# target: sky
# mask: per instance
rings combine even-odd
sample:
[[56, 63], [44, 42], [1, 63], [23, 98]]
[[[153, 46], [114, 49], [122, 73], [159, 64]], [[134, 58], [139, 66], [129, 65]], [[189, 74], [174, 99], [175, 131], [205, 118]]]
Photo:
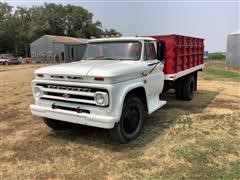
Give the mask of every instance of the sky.
[[[51, 0], [46, 2], [60, 3], [64, 5], [69, 4], [81, 6], [93, 13], [93, 17], [94, 21], [98, 20], [102, 22], [103, 27], [108, 29], [112, 28], [122, 33], [123, 36], [149, 35], [160, 34], [177, 34], [200, 37], [205, 39], [205, 50], [212, 52], [221, 52], [226, 51], [227, 34], [234, 32], [238, 32], [240, 28], [240, 0], [170, 0], [144, 0], [118, 0], [114, 1], [106, 0]], [[6, 2], [14, 7], [19, 6], [28, 7], [41, 5], [47, 1], [37, 0], [0, 0], [2, 2]]]

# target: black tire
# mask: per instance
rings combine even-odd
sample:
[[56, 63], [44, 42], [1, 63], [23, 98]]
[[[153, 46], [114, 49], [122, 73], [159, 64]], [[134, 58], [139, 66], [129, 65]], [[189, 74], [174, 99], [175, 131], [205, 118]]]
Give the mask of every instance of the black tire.
[[9, 66], [9, 62], [6, 61], [4, 64], [7, 66], [8, 64]]
[[67, 122], [56, 120], [51, 119], [47, 118], [43, 118], [44, 122], [46, 125], [54, 130], [63, 130], [68, 129], [70, 128], [72, 124]]
[[139, 135], [141, 131], [143, 125], [144, 117], [144, 107], [142, 102], [138, 97], [134, 96], [127, 96], [124, 102], [121, 118], [119, 122], [115, 124], [114, 128], [110, 130], [111, 135], [114, 140], [120, 143], [127, 143], [137, 138]]
[[183, 100], [192, 100], [194, 96], [195, 84], [195, 80], [193, 75], [189, 75], [191, 76], [186, 76], [186, 77], [183, 82], [182, 97]]
[[183, 93], [182, 88], [183, 90], [182, 86], [183, 80], [184, 79], [180, 78], [176, 80], [175, 83], [175, 93], [176, 99], [182, 100], [183, 99], [182, 95], [183, 97]]

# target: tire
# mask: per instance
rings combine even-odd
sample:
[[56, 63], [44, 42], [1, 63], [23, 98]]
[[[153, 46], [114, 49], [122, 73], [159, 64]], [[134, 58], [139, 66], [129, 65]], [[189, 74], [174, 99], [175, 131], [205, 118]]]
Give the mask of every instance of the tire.
[[63, 130], [68, 129], [70, 128], [72, 124], [67, 122], [56, 120], [51, 119], [47, 118], [43, 118], [44, 122], [46, 125], [54, 130]]
[[183, 90], [182, 86], [183, 80], [184, 79], [180, 78], [176, 80], [175, 85], [175, 93], [176, 99], [182, 100], [183, 98], [183, 92], [182, 88]]
[[9, 66], [9, 62], [6, 61], [4, 64], [7, 66], [8, 64]]
[[115, 124], [114, 128], [110, 130], [111, 135], [114, 140], [120, 143], [124, 144], [129, 142], [137, 138], [139, 135], [141, 131], [143, 125], [144, 117], [144, 106], [142, 102], [138, 97], [134, 96], [127, 96], [124, 102], [123, 108], [122, 110], [122, 114], [119, 122]]
[[189, 75], [191, 76], [186, 76], [186, 77], [183, 82], [182, 97], [183, 100], [188, 100], [188, 101], [193, 99], [194, 95], [195, 85], [195, 80], [193, 75]]

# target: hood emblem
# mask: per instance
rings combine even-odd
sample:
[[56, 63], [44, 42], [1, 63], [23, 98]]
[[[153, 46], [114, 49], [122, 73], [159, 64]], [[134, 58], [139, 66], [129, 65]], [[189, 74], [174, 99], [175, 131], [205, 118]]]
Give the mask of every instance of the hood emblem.
[[64, 98], [69, 98], [71, 96], [69, 94], [65, 93], [62, 95]]

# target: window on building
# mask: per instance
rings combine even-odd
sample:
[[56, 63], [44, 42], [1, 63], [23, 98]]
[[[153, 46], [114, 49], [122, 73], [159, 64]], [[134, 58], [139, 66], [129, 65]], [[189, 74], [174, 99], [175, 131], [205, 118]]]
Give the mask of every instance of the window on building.
[[61, 52], [61, 60], [65, 61], [64, 60], [64, 52]]
[[74, 58], [74, 51], [72, 46], [71, 48], [71, 56], [73, 60]]

